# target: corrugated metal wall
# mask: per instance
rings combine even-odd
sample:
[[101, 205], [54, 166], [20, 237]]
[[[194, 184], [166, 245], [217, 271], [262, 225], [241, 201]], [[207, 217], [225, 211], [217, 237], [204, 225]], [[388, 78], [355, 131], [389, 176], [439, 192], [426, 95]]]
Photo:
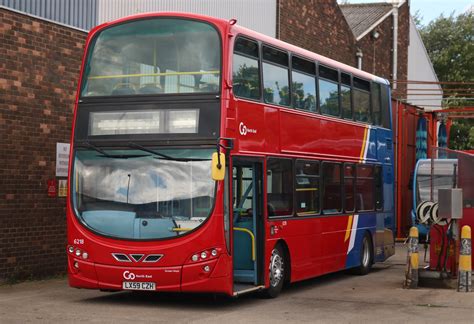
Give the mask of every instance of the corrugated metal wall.
[[98, 22], [101, 23], [137, 13], [163, 11], [176, 11], [197, 13], [226, 19], [235, 18], [238, 20], [238, 24], [273, 37], [276, 35], [276, 0], [136, 0], [132, 1], [126, 0], [99, 0], [98, 18]]
[[82, 29], [88, 30], [97, 25], [97, 14], [98, 0], [0, 0], [0, 4], [13, 9], [71, 26]]
[[0, 4], [23, 12], [82, 29], [89, 30], [96, 25], [122, 17], [138, 13], [162, 11], [176, 11], [197, 13], [227, 19], [234, 18], [238, 19], [238, 24], [273, 37], [276, 35], [276, 12], [277, 0], [7, 0], [0, 0]]

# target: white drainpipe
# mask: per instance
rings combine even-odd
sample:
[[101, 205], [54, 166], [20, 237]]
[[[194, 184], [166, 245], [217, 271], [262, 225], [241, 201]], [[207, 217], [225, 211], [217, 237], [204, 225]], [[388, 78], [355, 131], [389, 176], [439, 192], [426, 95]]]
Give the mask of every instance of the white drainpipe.
[[392, 66], [393, 68], [392, 74], [393, 84], [393, 90], [397, 89], [397, 76], [398, 54], [398, 4], [399, 0], [394, 0], [392, 1], [393, 9], [392, 11], [393, 15], [393, 62]]
[[356, 53], [357, 61], [357, 68], [360, 70], [362, 70], [362, 62], [363, 54], [360, 48], [356, 50], [358, 51]]

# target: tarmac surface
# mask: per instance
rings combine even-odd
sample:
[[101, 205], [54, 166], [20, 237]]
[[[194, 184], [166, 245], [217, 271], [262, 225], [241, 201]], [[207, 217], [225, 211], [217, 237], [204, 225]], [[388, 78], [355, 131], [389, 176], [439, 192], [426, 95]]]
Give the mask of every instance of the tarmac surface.
[[260, 323], [393, 323], [474, 323], [474, 293], [461, 293], [451, 289], [420, 288], [411, 290], [403, 289], [406, 253], [404, 245], [399, 245], [397, 249], [397, 255], [382, 263], [375, 265], [372, 272], [365, 276], [354, 276], [341, 272], [293, 284], [284, 290], [277, 299], [262, 299], [256, 294], [245, 295], [235, 299], [205, 295], [152, 293], [148, 294], [127, 292], [107, 293], [91, 290], [81, 290], [68, 287], [66, 278], [27, 282], [21, 284], [0, 286], [0, 323], [48, 323], [57, 322], [80, 323]]

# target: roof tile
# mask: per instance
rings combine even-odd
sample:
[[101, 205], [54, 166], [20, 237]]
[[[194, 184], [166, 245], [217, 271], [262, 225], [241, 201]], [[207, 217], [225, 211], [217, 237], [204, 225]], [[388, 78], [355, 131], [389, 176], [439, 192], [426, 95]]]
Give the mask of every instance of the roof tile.
[[370, 27], [385, 15], [392, 9], [392, 5], [387, 3], [369, 3], [365, 4], [340, 4], [340, 7], [352, 31], [356, 38], [357, 38], [370, 28]]

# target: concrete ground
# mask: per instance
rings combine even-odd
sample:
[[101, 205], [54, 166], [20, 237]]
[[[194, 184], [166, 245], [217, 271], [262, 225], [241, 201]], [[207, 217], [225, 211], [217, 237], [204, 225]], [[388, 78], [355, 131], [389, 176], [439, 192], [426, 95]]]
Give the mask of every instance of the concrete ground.
[[384, 263], [377, 264], [368, 276], [354, 276], [343, 273], [338, 273], [290, 285], [277, 299], [261, 299], [256, 295], [248, 295], [235, 299], [207, 295], [161, 294], [139, 294], [127, 292], [107, 293], [69, 288], [65, 278], [24, 283], [0, 287], [0, 323], [58, 322], [125, 323], [153, 322], [160, 323], [293, 323], [301, 322], [362, 323], [398, 322], [423, 323], [474, 323], [474, 293], [459, 293], [454, 290], [423, 288], [408, 290], [402, 288], [404, 277], [406, 251], [401, 244], [397, 249], [397, 255]]

